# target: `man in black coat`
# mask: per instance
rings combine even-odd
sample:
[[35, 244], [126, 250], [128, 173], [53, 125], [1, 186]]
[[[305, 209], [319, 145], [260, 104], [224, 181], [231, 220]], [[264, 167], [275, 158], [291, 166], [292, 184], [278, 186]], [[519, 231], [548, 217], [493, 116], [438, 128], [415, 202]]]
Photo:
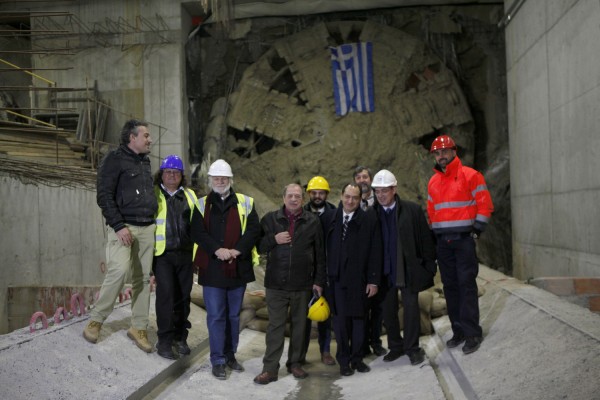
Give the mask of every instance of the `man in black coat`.
[[371, 370], [363, 361], [363, 346], [365, 338], [365, 322], [369, 297], [376, 295], [380, 281], [381, 263], [381, 232], [375, 212], [371, 209], [365, 211], [360, 208], [361, 196], [361, 187], [355, 183], [349, 183], [342, 189], [341, 205], [328, 225], [327, 234], [327, 270], [330, 289], [330, 304], [333, 314], [333, 323], [337, 346], [336, 358], [340, 366], [340, 373], [344, 376], [352, 375], [355, 370], [364, 373]]
[[[437, 267], [435, 261], [436, 256], [433, 235], [429, 227], [423, 211], [416, 203], [401, 200], [396, 192], [397, 180], [389, 170], [381, 170], [375, 176], [372, 183], [377, 201], [374, 208], [381, 223], [383, 250], [383, 267], [382, 290], [387, 290], [383, 304], [383, 320], [387, 333], [389, 352], [383, 359], [387, 362], [393, 361], [404, 354], [408, 355], [412, 365], [418, 365], [424, 361], [424, 352], [419, 346], [420, 320], [418, 300], [418, 293], [432, 286]], [[399, 307], [398, 298], [398, 288], [401, 293], [404, 310], [404, 339], [400, 334], [398, 314]]]
[[193, 262], [198, 268], [198, 283], [203, 286], [203, 295], [207, 316], [212, 374], [218, 379], [222, 380], [226, 379], [225, 365], [235, 372], [243, 372], [243, 367], [235, 358], [239, 337], [239, 318], [247, 283], [255, 280], [252, 264], [257, 264], [253, 249], [260, 235], [260, 224], [254, 205], [254, 198], [233, 191], [233, 175], [230, 165], [222, 159], [217, 159], [208, 170], [210, 193], [198, 201], [198, 205], [194, 210], [191, 225], [191, 237], [198, 246]]
[[259, 252], [267, 254], [267, 264], [264, 282], [269, 319], [266, 335], [266, 348], [263, 360], [263, 371], [253, 379], [256, 384], [266, 384], [278, 380], [279, 361], [283, 352], [285, 337], [285, 329], [289, 308], [290, 324], [290, 338], [287, 363], [288, 371], [297, 379], [305, 379], [309, 374], [301, 368], [301, 358], [304, 346], [309, 302], [314, 289], [321, 295], [325, 280], [325, 257], [322, 226], [317, 216], [302, 208], [303, 200], [303, 191], [299, 184], [290, 184], [285, 187], [283, 194], [284, 207], [268, 213], [261, 219], [262, 235], [259, 245]]
[[[336, 207], [327, 200], [330, 190], [329, 184], [325, 178], [321, 176], [315, 176], [308, 182], [306, 190], [309, 196], [309, 201], [304, 207], [305, 210], [314, 213], [319, 219], [323, 228], [323, 236], [325, 239], [326, 231], [326, 222], [336, 213]], [[319, 349], [321, 356], [321, 361], [326, 365], [335, 365], [336, 363], [330, 352], [332, 322], [331, 317], [326, 320], [317, 323]], [[310, 337], [312, 329], [312, 321], [308, 321], [306, 329], [306, 341], [301, 361], [305, 361], [306, 354], [310, 343]], [[324, 296], [328, 298], [328, 286], [324, 286]]]

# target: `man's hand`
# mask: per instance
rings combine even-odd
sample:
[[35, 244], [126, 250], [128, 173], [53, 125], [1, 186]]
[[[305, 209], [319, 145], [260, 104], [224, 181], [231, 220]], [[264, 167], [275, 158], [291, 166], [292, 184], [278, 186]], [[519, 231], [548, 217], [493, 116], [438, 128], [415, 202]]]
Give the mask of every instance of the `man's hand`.
[[284, 244], [291, 243], [292, 238], [291, 237], [289, 233], [290, 232], [284, 231], [286, 232], [281, 232], [275, 235], [275, 239], [278, 245], [279, 244]]
[[119, 230], [120, 231], [115, 232], [120, 243], [126, 247], [130, 247], [133, 243], [134, 240], [129, 229], [125, 227]]
[[215, 250], [215, 254], [218, 259], [222, 261], [228, 261], [233, 258], [232, 257], [230, 250], [225, 248], [219, 248], [216, 252]]
[[368, 298], [372, 297], [376, 295], [378, 291], [378, 289], [377, 285], [371, 284], [367, 284], [366, 291]]
[[317, 292], [319, 297], [322, 295], [323, 291], [322, 287], [317, 285], [313, 285], [313, 292]]

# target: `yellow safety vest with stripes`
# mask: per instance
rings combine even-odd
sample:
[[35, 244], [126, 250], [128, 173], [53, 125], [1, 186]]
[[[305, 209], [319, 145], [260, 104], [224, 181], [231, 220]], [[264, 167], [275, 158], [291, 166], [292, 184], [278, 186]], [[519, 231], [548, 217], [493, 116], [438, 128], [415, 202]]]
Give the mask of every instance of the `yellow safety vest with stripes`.
[[[250, 197], [243, 194], [236, 193], [236, 195], [238, 202], [237, 206], [241, 224], [241, 231], [243, 236], [246, 229], [246, 227], [248, 216], [252, 210], [253, 206], [254, 199]], [[254, 245], [252, 252], [252, 265], [255, 266], [259, 265], [260, 260], [258, 251]], [[198, 208], [202, 216], [204, 217], [205, 208], [206, 196], [205, 196], [198, 201]], [[196, 247], [194, 249], [194, 258], [195, 260]]]
[[[156, 218], [155, 243], [154, 254], [156, 256], [162, 255], [166, 247], [166, 227], [167, 203], [164, 194], [158, 186], [155, 186], [155, 192], [158, 202], [158, 210]], [[197, 197], [193, 191], [187, 188], [183, 188], [184, 193], [190, 209], [190, 222], [193, 214], [194, 207], [198, 202]], [[194, 243], [194, 255], [198, 246]]]

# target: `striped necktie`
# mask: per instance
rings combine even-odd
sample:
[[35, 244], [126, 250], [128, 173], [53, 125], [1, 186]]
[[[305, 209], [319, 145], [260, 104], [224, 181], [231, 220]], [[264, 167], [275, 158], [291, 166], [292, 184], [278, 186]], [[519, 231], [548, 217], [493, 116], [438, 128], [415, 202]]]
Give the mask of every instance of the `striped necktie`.
[[342, 241], [345, 240], [346, 235], [348, 226], [349, 216], [350, 215], [345, 215], [344, 218], [343, 226], [342, 237]]

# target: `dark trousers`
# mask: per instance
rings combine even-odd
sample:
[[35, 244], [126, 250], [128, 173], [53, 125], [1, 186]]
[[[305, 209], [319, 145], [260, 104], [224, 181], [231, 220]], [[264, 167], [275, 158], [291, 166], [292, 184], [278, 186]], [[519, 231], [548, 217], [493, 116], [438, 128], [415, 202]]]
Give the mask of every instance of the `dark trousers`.
[[[331, 335], [332, 323], [332, 318], [330, 317], [325, 321], [317, 323], [318, 339], [320, 353], [330, 352]], [[305, 361], [306, 356], [310, 342], [310, 337], [312, 329], [312, 320], [307, 320], [306, 332], [305, 345], [301, 357], [301, 361]], [[330, 289], [328, 285], [323, 288], [323, 295], [325, 298], [329, 298], [329, 293]]]
[[364, 325], [365, 327], [363, 351], [364, 355], [370, 353], [369, 346], [373, 347], [382, 344], [381, 336], [382, 330], [383, 312], [383, 308], [382, 304], [385, 297], [378, 292], [375, 296], [368, 298], [368, 307]]
[[482, 329], [479, 323], [479, 314], [478, 293], [476, 279], [478, 272], [479, 266], [476, 254], [475, 241], [469, 235], [456, 240], [438, 240], [437, 247], [437, 256], [447, 304], [448, 315], [452, 326], [453, 333], [459, 335], [482, 337]]
[[420, 320], [420, 314], [418, 302], [418, 293], [413, 293], [409, 288], [401, 288], [403, 311], [403, 329], [404, 337], [401, 336], [398, 314], [399, 308], [398, 289], [394, 287], [387, 290], [383, 304], [383, 322], [385, 326], [387, 334], [388, 346], [391, 351], [404, 351], [407, 355], [419, 351]]
[[333, 325], [337, 346], [336, 358], [340, 366], [347, 366], [351, 363], [362, 361], [364, 355], [363, 351], [363, 347], [365, 340], [365, 316], [356, 316], [356, 310], [346, 310], [345, 300], [347, 296], [344, 289], [332, 283], [331, 287], [335, 305], [335, 313], [333, 316]]
[[187, 340], [188, 330], [192, 326], [188, 319], [190, 312], [190, 297], [193, 281], [192, 253], [188, 251], [166, 251], [161, 255], [154, 258], [153, 269], [156, 282], [156, 301], [155, 308], [158, 329], [157, 333], [159, 341], [168, 343], [174, 340]]
[[312, 295], [310, 290], [304, 291], [293, 291], [273, 289], [266, 288], [266, 300], [269, 318], [265, 340], [266, 342], [266, 348], [263, 360], [263, 372], [269, 372], [276, 373], [280, 367], [279, 362], [282, 355], [285, 341], [285, 329], [289, 309], [290, 323], [290, 336], [288, 352], [288, 359], [285, 365], [300, 365], [304, 347], [308, 308], [308, 304]]

